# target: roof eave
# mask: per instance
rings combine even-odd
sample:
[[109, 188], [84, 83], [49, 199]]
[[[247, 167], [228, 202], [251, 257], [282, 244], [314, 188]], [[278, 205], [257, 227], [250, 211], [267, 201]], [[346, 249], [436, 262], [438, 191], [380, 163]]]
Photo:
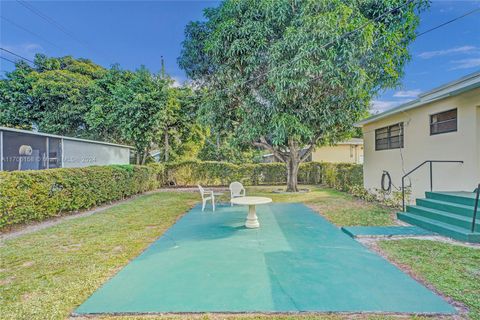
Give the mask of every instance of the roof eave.
[[32, 131], [20, 129], [6, 127], [0, 126], [0, 131], [5, 131], [16, 132], [25, 134], [29, 134], [39, 136], [54, 138], [68, 140], [82, 142], [96, 144], [112, 146], [132, 149], [136, 149], [132, 146], [124, 145], [113, 143], [101, 141], [92, 140], [65, 136], [58, 135]]
[[[480, 87], [480, 72], [476, 72], [439, 87], [433, 89], [419, 96], [418, 98], [379, 114], [367, 118], [354, 124], [355, 127], [361, 127], [365, 125], [402, 112], [436, 101], [449, 97], [457, 95], [470, 90], [473, 90]], [[453, 88], [463, 82], [466, 84], [455, 89], [451, 89]], [[440, 92], [445, 91], [443, 94]]]

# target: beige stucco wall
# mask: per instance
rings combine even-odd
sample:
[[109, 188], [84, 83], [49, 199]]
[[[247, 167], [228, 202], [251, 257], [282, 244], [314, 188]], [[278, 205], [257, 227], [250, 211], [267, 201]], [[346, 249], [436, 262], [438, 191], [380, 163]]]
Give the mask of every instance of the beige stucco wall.
[[341, 145], [329, 146], [324, 146], [316, 149], [312, 154], [312, 161], [326, 162], [337, 163], [362, 163], [363, 159], [363, 145], [345, 144], [339, 144]]
[[[383, 170], [389, 171], [395, 186], [400, 187], [401, 183], [401, 176], [426, 160], [464, 160], [463, 164], [438, 163], [433, 165], [433, 183], [434, 191], [460, 190], [472, 191], [480, 181], [480, 88], [455, 96], [442, 99], [368, 124], [363, 127], [364, 137], [364, 186], [368, 189], [380, 189], [381, 178]], [[375, 151], [375, 129], [398, 123], [404, 121], [404, 149], [398, 149]], [[458, 131], [430, 136], [429, 123], [431, 114], [448, 110], [458, 108]], [[407, 179], [407, 185], [411, 183], [413, 197], [423, 197], [425, 191], [429, 190], [429, 166], [425, 166], [412, 174], [410, 180]]]

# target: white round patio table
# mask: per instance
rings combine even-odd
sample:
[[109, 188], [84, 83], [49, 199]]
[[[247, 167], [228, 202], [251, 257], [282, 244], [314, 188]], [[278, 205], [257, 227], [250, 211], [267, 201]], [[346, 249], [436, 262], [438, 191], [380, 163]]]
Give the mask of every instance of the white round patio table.
[[258, 218], [256, 214], [256, 205], [267, 204], [272, 202], [272, 199], [265, 197], [246, 196], [244, 197], [238, 197], [231, 200], [232, 204], [243, 205], [248, 205], [249, 209], [245, 225], [248, 228], [258, 228], [260, 225], [258, 221]]

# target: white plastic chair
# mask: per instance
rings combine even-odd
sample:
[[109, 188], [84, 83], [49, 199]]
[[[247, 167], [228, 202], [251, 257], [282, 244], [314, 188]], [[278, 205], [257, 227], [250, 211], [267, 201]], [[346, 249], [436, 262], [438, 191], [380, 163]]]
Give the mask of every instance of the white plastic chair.
[[210, 200], [212, 204], [213, 211], [215, 211], [215, 197], [213, 191], [209, 191], [205, 190], [202, 186], [198, 185], [199, 190], [202, 198], [202, 211], [204, 211], [207, 201]]
[[[244, 197], [246, 194], [245, 188], [243, 186], [240, 182], [232, 182], [229, 187], [231, 195], [231, 201], [234, 199], [235, 198], [240, 197]], [[233, 203], [231, 202], [231, 207], [232, 205], [233, 207]]]

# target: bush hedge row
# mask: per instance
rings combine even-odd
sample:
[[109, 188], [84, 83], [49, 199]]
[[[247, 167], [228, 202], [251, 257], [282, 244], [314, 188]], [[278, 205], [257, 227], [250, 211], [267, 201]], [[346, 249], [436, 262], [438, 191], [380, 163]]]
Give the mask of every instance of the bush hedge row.
[[117, 200], [158, 187], [156, 168], [145, 166], [109, 166], [28, 171], [0, 172], [0, 229], [17, 224], [33, 221], [40, 221], [52, 217], [61, 215], [67, 212], [90, 208], [110, 201]]
[[[179, 163], [167, 164], [164, 169], [165, 171], [165, 177], [163, 181], [166, 185], [177, 186], [195, 186], [199, 184], [207, 186], [226, 186], [232, 181], [239, 181], [246, 185], [274, 185], [286, 183], [286, 166], [282, 163], [270, 163], [237, 165], [229, 163], [217, 162], [210, 162], [188, 161]], [[344, 191], [348, 191], [350, 186], [363, 184], [363, 172], [362, 165], [339, 163], [307, 162], [300, 165], [298, 181], [303, 184], [324, 184], [333, 188]]]
[[[278, 163], [250, 164], [238, 165], [221, 162], [186, 161], [185, 162], [166, 164], [152, 164], [145, 166], [122, 165], [114, 166], [96, 166], [84, 168], [56, 169], [33, 171], [0, 172], [0, 230], [19, 224], [43, 220], [70, 212], [85, 209], [127, 197], [163, 186], [173, 185], [178, 186], [195, 186], [199, 184], [207, 186], [226, 186], [232, 181], [240, 181], [246, 185], [277, 185], [286, 183], [286, 169], [284, 164]], [[299, 182], [306, 184], [324, 184], [337, 189], [347, 191], [352, 185], [362, 185], [362, 166], [358, 165], [309, 162], [301, 164], [299, 174]]]

